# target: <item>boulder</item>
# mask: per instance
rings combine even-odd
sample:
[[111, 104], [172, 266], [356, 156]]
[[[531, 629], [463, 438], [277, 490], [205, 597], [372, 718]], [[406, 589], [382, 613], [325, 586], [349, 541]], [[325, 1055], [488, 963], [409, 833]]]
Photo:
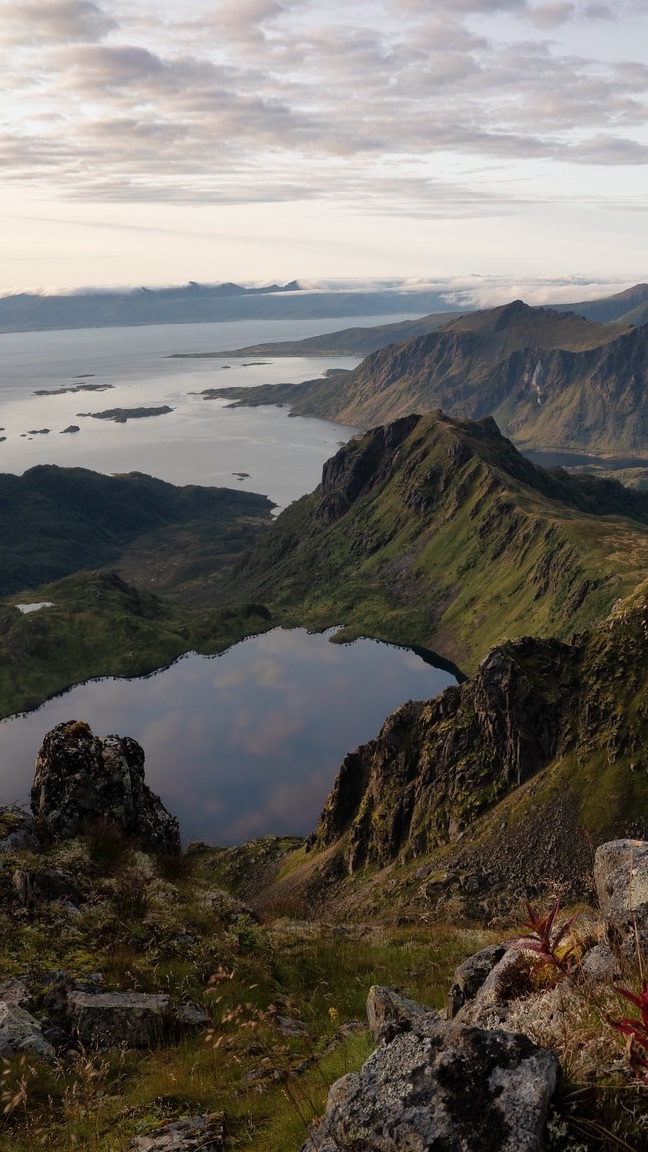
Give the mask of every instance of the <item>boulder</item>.
[[645, 953], [648, 943], [648, 841], [625, 839], [604, 843], [595, 851], [594, 878], [599, 905], [605, 921], [610, 942], [629, 959], [635, 958], [638, 947]]
[[530, 971], [538, 961], [538, 956], [534, 953], [524, 950], [510, 949], [504, 953], [503, 957], [497, 962], [476, 993], [473, 999], [467, 1002], [456, 1012], [455, 1019], [464, 1024], [478, 1025], [485, 1028], [499, 1028], [505, 1023], [509, 1014], [509, 1004], [531, 990], [530, 981]]
[[503, 945], [494, 945], [484, 949], [470, 957], [455, 970], [447, 1001], [447, 1018], [452, 1019], [464, 1004], [472, 1000], [482, 986], [492, 970], [505, 954], [507, 948]]
[[39, 851], [40, 845], [33, 818], [18, 805], [14, 804], [0, 807], [0, 854], [17, 851]]
[[403, 996], [394, 988], [382, 986], [372, 986], [369, 991], [366, 1005], [368, 1023], [377, 1044], [389, 1042], [400, 1031], [410, 1031], [414, 1021], [430, 1016], [438, 1020], [438, 1013]]
[[77, 904], [81, 897], [78, 884], [72, 874], [62, 869], [43, 867], [31, 872], [24, 869], [16, 869], [13, 874], [12, 879], [21, 904], [25, 907], [31, 907], [36, 904], [59, 900]]
[[81, 1044], [91, 1047], [119, 1047], [146, 1048], [160, 1043], [166, 1035], [172, 1022], [169, 997], [165, 995], [128, 992], [92, 993], [72, 991], [67, 994], [67, 1011], [73, 1036]]
[[51, 1059], [55, 1057], [55, 1049], [44, 1037], [40, 1025], [32, 1015], [15, 1003], [3, 1001], [0, 1004], [0, 1057], [9, 1058], [19, 1055], [29, 1055], [44, 1059]]
[[31, 797], [31, 808], [38, 827], [53, 841], [85, 834], [98, 824], [113, 826], [145, 851], [178, 854], [181, 848], [178, 821], [166, 810], [159, 797], [152, 792], [144, 782], [144, 751], [134, 739], [115, 736], [96, 737], [85, 722], [69, 721], [58, 725], [46, 735], [38, 755]]
[[547, 1109], [557, 1083], [558, 1063], [554, 1054], [518, 1034], [464, 1026], [455, 1021], [441, 1020], [432, 1013], [412, 1014], [409, 1031], [400, 1031], [376, 1049], [359, 1073], [350, 1073], [331, 1087], [324, 1118], [302, 1146], [302, 1152], [401, 1152], [405, 1149], [433, 1152], [541, 1152]]
[[187, 1117], [176, 1120], [166, 1121], [151, 1133], [134, 1138], [129, 1145], [132, 1152], [221, 1152], [223, 1145], [224, 1113]]

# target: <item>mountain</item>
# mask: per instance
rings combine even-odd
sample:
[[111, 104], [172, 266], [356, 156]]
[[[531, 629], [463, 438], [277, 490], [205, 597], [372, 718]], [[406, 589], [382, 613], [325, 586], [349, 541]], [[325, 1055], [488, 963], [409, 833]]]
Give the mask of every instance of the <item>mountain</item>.
[[558, 311], [575, 311], [590, 320], [605, 323], [621, 320], [625, 322], [637, 322], [630, 319], [631, 315], [648, 304], [648, 283], [639, 283], [623, 291], [610, 296], [598, 299], [565, 304], [557, 304], [552, 306]]
[[413, 412], [428, 411], [438, 407], [457, 417], [476, 419], [493, 414], [504, 433], [525, 449], [576, 451], [609, 454], [648, 453], [648, 427], [645, 398], [648, 375], [648, 327], [635, 328], [621, 323], [602, 325], [572, 314], [532, 308], [517, 300], [503, 307], [462, 315], [435, 332], [376, 351], [351, 372], [327, 380], [246, 390], [215, 390], [213, 394], [242, 403], [289, 403], [294, 414], [318, 416], [365, 428]]
[[222, 594], [267, 604], [275, 618], [289, 624], [318, 628], [346, 624], [342, 639], [364, 634], [400, 643], [416, 643], [439, 649], [467, 670], [473, 670], [488, 648], [504, 639], [530, 634], [567, 639], [607, 613], [615, 600], [631, 591], [644, 577], [648, 555], [648, 494], [633, 492], [616, 483], [541, 469], [519, 454], [490, 418], [477, 422], [453, 419], [438, 411], [424, 416], [410, 415], [348, 442], [324, 467], [320, 487], [282, 512], [268, 533], [235, 566]]
[[447, 308], [441, 293], [433, 290], [401, 289], [380, 289], [373, 291], [334, 291], [305, 289], [295, 280], [284, 285], [250, 288], [231, 283], [210, 285], [191, 282], [187, 285], [156, 289], [142, 288], [123, 291], [102, 290], [58, 295], [46, 295], [23, 293], [0, 297], [0, 332], [153, 324], [196, 323], [257, 319], [281, 320], [350, 316], [370, 316], [403, 313], [420, 314]]
[[[138, 548], [147, 554], [150, 568], [152, 551], [164, 552], [163, 564], [186, 578], [198, 574], [197, 554], [209, 553], [209, 568], [218, 568], [223, 561], [252, 543], [256, 532], [269, 524], [272, 503], [264, 496], [227, 489], [191, 486], [179, 487], [138, 472], [110, 477], [85, 469], [40, 465], [27, 470], [22, 476], [0, 473], [0, 533], [4, 542], [0, 563], [0, 596], [5, 596], [61, 578], [78, 570], [117, 564], [127, 554], [131, 567]], [[174, 532], [183, 536], [176, 556], [170, 545]], [[152, 567], [160, 584], [159, 562]]]

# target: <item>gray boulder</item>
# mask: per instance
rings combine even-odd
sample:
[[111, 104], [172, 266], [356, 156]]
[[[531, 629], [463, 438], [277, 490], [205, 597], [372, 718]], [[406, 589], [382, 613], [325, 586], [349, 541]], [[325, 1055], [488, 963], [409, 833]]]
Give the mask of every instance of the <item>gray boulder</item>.
[[594, 879], [600, 908], [605, 921], [610, 942], [628, 958], [634, 958], [638, 947], [645, 951], [648, 944], [648, 841], [625, 839], [605, 843], [596, 850], [594, 865]]
[[168, 1121], [149, 1134], [133, 1138], [130, 1144], [131, 1152], [221, 1152], [223, 1145], [224, 1113], [210, 1114], [212, 1115], [187, 1117], [172, 1121]]
[[0, 854], [17, 851], [39, 851], [40, 845], [33, 818], [18, 805], [0, 806]]
[[507, 948], [503, 945], [492, 945], [470, 957], [455, 970], [447, 1001], [447, 1016], [451, 1020], [465, 1004], [473, 999], [495, 966], [504, 956]]
[[369, 991], [366, 1005], [368, 1023], [377, 1044], [389, 1042], [399, 1032], [412, 1030], [413, 1023], [427, 1017], [438, 1019], [438, 1013], [403, 996], [394, 988], [382, 986], [372, 986]]
[[95, 737], [88, 725], [82, 722], [70, 721], [58, 725], [46, 735], [38, 755], [31, 797], [31, 808], [38, 826], [50, 840], [59, 840], [85, 834], [100, 822], [113, 827], [146, 851], [177, 855], [181, 848], [178, 822], [144, 782], [144, 751], [134, 739], [115, 736]]
[[116, 992], [96, 994], [73, 990], [67, 994], [67, 1012], [72, 1033], [77, 1042], [90, 1047], [116, 1047], [147, 1048], [160, 1043], [167, 1035], [172, 1022], [169, 997], [165, 995], [125, 992]]
[[400, 1031], [376, 1049], [359, 1073], [352, 1073], [337, 1081], [330, 1090], [325, 1117], [302, 1146], [302, 1152], [439, 1152], [541, 1152], [547, 1109], [557, 1083], [558, 1063], [554, 1054], [519, 1034], [468, 1027], [453, 1021], [441, 1020], [432, 1013], [414, 1014], [408, 1031]]
[[538, 961], [538, 956], [534, 953], [523, 950], [509, 949], [495, 965], [473, 998], [462, 1006], [455, 1015], [455, 1019], [463, 1024], [478, 1025], [484, 1028], [500, 1028], [508, 1018], [511, 1003], [530, 991], [530, 971]]
[[7, 1058], [25, 1054], [42, 1059], [54, 1059], [56, 1050], [44, 1037], [40, 1025], [33, 1016], [17, 1004], [4, 1001], [0, 1003], [0, 1057]]

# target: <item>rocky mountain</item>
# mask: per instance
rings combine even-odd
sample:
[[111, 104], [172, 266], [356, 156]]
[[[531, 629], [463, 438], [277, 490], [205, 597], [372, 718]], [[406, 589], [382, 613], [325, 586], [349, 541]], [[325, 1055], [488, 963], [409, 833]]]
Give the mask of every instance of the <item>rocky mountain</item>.
[[648, 283], [638, 283], [623, 291], [603, 298], [572, 303], [553, 305], [557, 311], [575, 311], [588, 319], [603, 323], [621, 320], [625, 322], [635, 323], [639, 321], [631, 319], [633, 315], [638, 315], [648, 304]]
[[532, 308], [517, 300], [507, 306], [463, 315], [431, 333], [375, 351], [354, 370], [329, 379], [246, 392], [221, 390], [214, 394], [243, 403], [289, 403], [294, 414], [310, 414], [365, 428], [410, 413], [441, 408], [453, 416], [475, 419], [491, 414], [520, 448], [617, 454], [648, 453], [648, 426], [646, 422], [646, 382], [648, 378], [648, 327], [633, 328], [622, 322], [602, 325], [571, 313]]
[[474, 669], [488, 648], [501, 640], [530, 634], [565, 639], [608, 613], [615, 600], [631, 591], [644, 577], [648, 551], [648, 496], [613, 482], [573, 476], [561, 470], [548, 472], [521, 456], [490, 419], [476, 422], [454, 419], [437, 412], [424, 416], [410, 415], [349, 442], [325, 465], [320, 487], [285, 510], [262, 540], [236, 567], [225, 594], [268, 604], [276, 620], [314, 627], [346, 624], [345, 636], [366, 634], [401, 643], [416, 643], [439, 649], [466, 670]]

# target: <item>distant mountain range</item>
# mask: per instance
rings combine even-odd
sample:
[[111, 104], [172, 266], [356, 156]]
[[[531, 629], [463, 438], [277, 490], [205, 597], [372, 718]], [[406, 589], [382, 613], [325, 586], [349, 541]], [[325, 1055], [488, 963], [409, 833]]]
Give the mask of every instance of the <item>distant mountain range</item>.
[[157, 289], [139, 288], [129, 291], [102, 291], [61, 295], [17, 294], [0, 298], [0, 332], [160, 324], [213, 322], [260, 319], [275, 320], [304, 319], [351, 316], [376, 316], [403, 313], [417, 314], [448, 309], [441, 292], [431, 290], [317, 291], [301, 288], [296, 280], [281, 286], [276, 284], [260, 288], [249, 288], [232, 283], [205, 285], [192, 282], [184, 286]]
[[648, 424], [646, 397], [648, 378], [648, 326], [634, 327], [623, 318], [602, 324], [572, 312], [530, 307], [519, 300], [502, 307], [465, 314], [444, 324], [439, 330], [378, 349], [367, 356], [355, 370], [304, 383], [252, 389], [218, 389], [212, 394], [245, 404], [289, 403], [294, 414], [319, 416], [357, 427], [369, 427], [411, 413], [441, 409], [456, 417], [478, 419], [492, 414], [503, 432], [524, 449], [648, 455]]
[[[257, 346], [245, 352], [283, 354], [365, 354], [388, 343], [433, 331], [447, 321], [475, 309], [470, 303], [449, 311], [446, 291], [410, 287], [337, 290], [313, 289], [294, 280], [283, 285], [275, 284], [263, 287], [246, 287], [235, 283], [203, 284], [190, 281], [187, 285], [153, 289], [142, 287], [124, 291], [112, 290], [59, 294], [20, 293], [0, 298], [0, 332], [179, 323], [195, 323], [258, 319], [277, 320], [376, 316], [402, 313], [422, 316], [423, 320], [373, 329], [353, 329], [322, 338], [322, 345], [313, 344], [309, 353], [286, 350], [286, 346]], [[648, 316], [648, 284], [638, 284], [623, 292], [597, 300], [555, 305], [557, 311], [576, 311], [587, 318], [606, 323], [620, 318], [634, 324], [643, 324]]]

